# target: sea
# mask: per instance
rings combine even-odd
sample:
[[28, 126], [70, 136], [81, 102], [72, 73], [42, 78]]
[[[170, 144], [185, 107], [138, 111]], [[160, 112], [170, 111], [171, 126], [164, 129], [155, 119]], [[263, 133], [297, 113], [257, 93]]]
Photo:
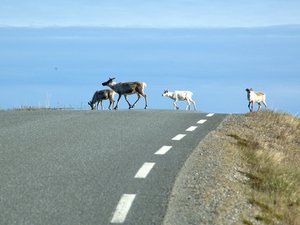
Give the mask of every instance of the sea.
[[[287, 112], [298, 116], [300, 109], [300, 26], [296, 25], [284, 26], [237, 28], [122, 28], [98, 27], [0, 27], [0, 110], [6, 110], [29, 107], [56, 108], [67, 108], [89, 110], [88, 101], [90, 101], [95, 91], [105, 89], [101, 84], [113, 76], [116, 82], [142, 81], [147, 84], [145, 91], [148, 97], [149, 109], [173, 109], [173, 101], [162, 96], [163, 90], [188, 90], [193, 92], [193, 97], [196, 102], [198, 111], [225, 113], [244, 113], [248, 111], [246, 93], [245, 89], [249, 88], [266, 93], [268, 106], [271, 110]], [[127, 110], [127, 104], [122, 96], [119, 108]], [[142, 98], [135, 108], [141, 109], [145, 106]], [[179, 102], [180, 110], [185, 110], [187, 102]], [[136, 100], [136, 94], [128, 97], [132, 103]], [[108, 105], [106, 101], [104, 105], [106, 110]]]

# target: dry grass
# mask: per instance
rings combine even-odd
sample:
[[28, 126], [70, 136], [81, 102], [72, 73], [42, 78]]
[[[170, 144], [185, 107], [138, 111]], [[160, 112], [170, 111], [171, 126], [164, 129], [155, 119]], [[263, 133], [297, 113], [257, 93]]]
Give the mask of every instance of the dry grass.
[[244, 216], [243, 220], [244, 224], [253, 224], [257, 223], [266, 224], [281, 224], [300, 225], [300, 119], [284, 113], [280, 113], [268, 111], [261, 112], [251, 113], [240, 116], [239, 123], [226, 130], [226, 135], [232, 139], [232, 147], [235, 148], [242, 160], [241, 173], [248, 178], [246, 191], [249, 201], [252, 205], [254, 210], [252, 215]]

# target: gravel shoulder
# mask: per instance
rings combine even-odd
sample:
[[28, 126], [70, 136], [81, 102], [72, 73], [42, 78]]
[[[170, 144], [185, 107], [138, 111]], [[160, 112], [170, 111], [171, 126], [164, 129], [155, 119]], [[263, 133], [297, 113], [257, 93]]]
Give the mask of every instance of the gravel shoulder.
[[230, 145], [230, 137], [226, 136], [226, 131], [239, 122], [240, 115], [228, 115], [216, 130], [208, 134], [189, 157], [177, 177], [171, 194], [166, 216], [162, 225], [177, 225], [222, 224], [226, 225], [235, 224], [242, 224], [243, 219], [241, 215], [251, 210], [251, 205], [248, 203], [243, 190], [243, 184], [246, 178], [238, 172], [240, 163], [239, 156], [229, 150], [231, 148], [223, 145]]

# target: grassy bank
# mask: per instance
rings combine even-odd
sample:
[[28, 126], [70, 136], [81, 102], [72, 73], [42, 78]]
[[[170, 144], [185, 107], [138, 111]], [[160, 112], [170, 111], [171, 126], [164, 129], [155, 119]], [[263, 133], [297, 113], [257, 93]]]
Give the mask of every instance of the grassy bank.
[[300, 119], [284, 113], [266, 111], [240, 115], [237, 124], [228, 126], [224, 134], [229, 137], [230, 145], [225, 145], [228, 151], [237, 155], [241, 160], [240, 171], [239, 172], [246, 177], [245, 188], [246, 198], [252, 206], [252, 213], [246, 215], [242, 215], [242, 220], [244, 224], [255, 224], [259, 223], [266, 224], [285, 224], [296, 225], [300, 224]]

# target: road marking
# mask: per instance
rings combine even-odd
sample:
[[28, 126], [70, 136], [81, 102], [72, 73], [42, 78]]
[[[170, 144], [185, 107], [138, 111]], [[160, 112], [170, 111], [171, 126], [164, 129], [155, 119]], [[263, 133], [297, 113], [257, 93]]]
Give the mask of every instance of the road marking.
[[140, 169], [138, 171], [134, 177], [137, 178], [146, 178], [149, 173], [152, 169], [154, 167], [155, 163], [151, 162], [148, 162], [144, 163]]
[[154, 153], [157, 155], [163, 155], [167, 153], [172, 147], [173, 146], [163, 146], [156, 152]]
[[180, 134], [176, 135], [176, 136], [171, 139], [173, 140], [181, 140], [184, 136], [185, 138], [186, 134]]
[[202, 124], [206, 122], [208, 120], [202, 119], [198, 121], [197, 124]]
[[128, 213], [136, 196], [135, 194], [123, 194], [117, 206], [112, 219], [111, 222], [112, 223], [124, 223], [124, 222], [126, 219]]
[[210, 113], [205, 116], [207, 117], [211, 117], [215, 114], [214, 113]]
[[186, 131], [190, 131], [191, 132], [197, 129], [197, 126], [192, 126], [188, 128], [187, 127]]

